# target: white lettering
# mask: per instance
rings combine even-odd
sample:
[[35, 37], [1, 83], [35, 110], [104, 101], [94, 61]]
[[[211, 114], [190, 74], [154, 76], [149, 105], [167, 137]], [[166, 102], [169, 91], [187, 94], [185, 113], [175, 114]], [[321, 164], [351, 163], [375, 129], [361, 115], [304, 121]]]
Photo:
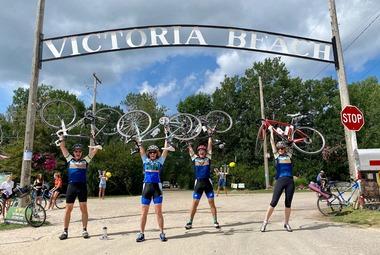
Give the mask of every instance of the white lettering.
[[281, 50], [277, 50], [283, 53], [288, 53], [288, 49], [285, 41], [282, 37], [277, 37], [276, 39], [270, 48], [271, 51], [275, 51], [274, 48], [278, 48]]
[[302, 40], [294, 39], [290, 46], [290, 48], [294, 53], [294, 54], [302, 56], [307, 56], [310, 54], [307, 52], [303, 54], [300, 51], [299, 53], [298, 47], [301, 41]]
[[[240, 35], [236, 36], [234, 30], [229, 30], [228, 46], [229, 47], [245, 47], [246, 42], [245, 37], [246, 37], [246, 33], [242, 31]], [[239, 40], [239, 45], [235, 45], [234, 43], [235, 39]]]
[[[195, 27], [191, 32], [185, 44], [190, 44], [190, 40], [194, 39], [197, 40], [198, 40], [199, 44], [203, 45], [207, 45], [207, 44], [204, 39], [202, 34], [199, 29], [200, 28]], [[195, 36], [192, 35], [195, 33]]]
[[[112, 47], [110, 48], [114, 50], [119, 49], [117, 38], [117, 32], [116, 32], [111, 32], [109, 33], [111, 37], [111, 45]], [[106, 33], [104, 36], [105, 40], [106, 39], [108, 34]], [[118, 32], [121, 35], [119, 36], [123, 36], [123, 33], [119, 31]]]
[[[144, 32], [140, 30], [134, 29], [135, 30], [128, 31], [126, 38], [126, 43], [131, 47], [141, 47], [145, 45], [147, 41], [147, 38]], [[134, 44], [132, 41], [132, 33], [134, 32], [138, 32], [140, 36], [140, 44]]]
[[64, 38], [64, 39], [59, 52], [58, 51], [54, 45], [52, 41], [53, 40], [49, 40], [45, 42], [47, 46], [55, 58], [57, 58], [61, 57], [66, 41], [66, 38]]
[[330, 49], [331, 49], [330, 45], [325, 45], [325, 49], [323, 50], [319, 49], [321, 48], [321, 44], [319, 43], [314, 43], [314, 56], [312, 57], [320, 59], [320, 53], [322, 53], [324, 54], [323, 57], [324, 60], [329, 60], [330, 58]]
[[174, 32], [173, 30], [174, 36], [174, 43], [172, 44], [176, 45], [180, 44], [180, 35], [179, 31], [180, 27], [174, 27]]
[[264, 41], [264, 37], [258, 38], [257, 39], [257, 35], [256, 33], [252, 33], [251, 35], [251, 39], [250, 48], [253, 49], [257, 49], [257, 42], [259, 42], [264, 46], [259, 48], [261, 49], [265, 49]]
[[82, 45], [84, 50], [88, 52], [96, 52], [100, 50], [101, 48], [101, 44], [100, 46], [99, 44], [97, 49], [91, 49], [88, 44], [88, 39], [89, 41], [90, 36], [95, 36], [99, 38], [100, 40], [100, 36], [99, 34], [91, 35], [92, 34], [85, 36], [82, 41]]
[[77, 37], [75, 36], [73, 37], [71, 37], [71, 38], [72, 54], [70, 55], [78, 55], [80, 54], [78, 48]]
[[157, 41], [157, 37], [160, 40], [163, 45], [169, 45], [168, 41], [167, 40], [165, 37], [168, 31], [166, 28], [158, 28], [161, 29], [161, 33], [159, 34], [157, 34], [156, 28], [151, 28], [151, 46], [158, 45]]

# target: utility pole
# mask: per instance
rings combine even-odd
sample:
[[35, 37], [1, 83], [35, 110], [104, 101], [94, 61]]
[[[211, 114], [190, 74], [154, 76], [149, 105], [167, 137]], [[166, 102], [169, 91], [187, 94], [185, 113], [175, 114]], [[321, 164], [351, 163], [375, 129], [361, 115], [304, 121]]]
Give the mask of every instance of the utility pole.
[[[343, 52], [341, 44], [338, 24], [336, 12], [335, 0], [329, 0], [329, 10], [331, 18], [331, 26], [332, 30], [333, 42], [335, 41], [336, 48], [333, 46], [335, 61], [339, 63], [335, 65], [338, 77], [340, 98], [342, 110], [346, 106], [350, 104], [345, 70], [344, 65]], [[357, 142], [356, 135], [355, 131], [351, 131], [344, 127], [347, 152], [349, 167], [350, 176], [354, 179], [357, 173], [357, 168], [355, 163], [354, 154], [354, 150], [357, 149]]]
[[[266, 132], [264, 133], [263, 148], [263, 155], [264, 163], [265, 181], [266, 189], [269, 189], [269, 177], [268, 160], [267, 145]], [[265, 119], [264, 106], [264, 102], [263, 89], [261, 76], [259, 76], [259, 87], [261, 114], [261, 118], [264, 119]]]
[[[44, 10], [45, 6], [45, 0], [38, 0], [37, 11], [36, 25], [34, 35], [33, 57], [32, 62], [32, 77], [30, 82], [28, 102], [27, 111], [26, 122], [24, 146], [24, 153], [23, 157], [20, 181], [20, 185], [23, 187], [30, 184], [31, 170], [31, 162], [33, 150], [35, 122], [37, 99], [37, 95], [39, 76], [39, 72], [41, 67], [40, 58], [42, 55], [42, 48], [41, 43], [43, 35], [42, 33], [43, 29]], [[23, 205], [25, 202], [23, 200]]]
[[[93, 115], [95, 115], [96, 109], [96, 100], [97, 88], [98, 84], [102, 84], [101, 80], [96, 76], [96, 73], [93, 73], [94, 80], [93, 89], [93, 98], [92, 109]], [[94, 124], [91, 124], [91, 130], [92, 134], [95, 134], [95, 128]], [[95, 142], [93, 138], [91, 139], [90, 140], [90, 145], [95, 145]]]

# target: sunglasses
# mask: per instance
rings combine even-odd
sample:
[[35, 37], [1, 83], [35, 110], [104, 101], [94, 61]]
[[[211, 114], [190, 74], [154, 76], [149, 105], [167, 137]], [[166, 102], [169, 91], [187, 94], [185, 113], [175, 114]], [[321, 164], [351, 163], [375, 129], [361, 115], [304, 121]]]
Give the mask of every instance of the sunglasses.
[[148, 152], [148, 154], [157, 154], [157, 152], [155, 151], [152, 151]]
[[79, 150], [75, 150], [74, 153], [81, 153], [83, 151]]

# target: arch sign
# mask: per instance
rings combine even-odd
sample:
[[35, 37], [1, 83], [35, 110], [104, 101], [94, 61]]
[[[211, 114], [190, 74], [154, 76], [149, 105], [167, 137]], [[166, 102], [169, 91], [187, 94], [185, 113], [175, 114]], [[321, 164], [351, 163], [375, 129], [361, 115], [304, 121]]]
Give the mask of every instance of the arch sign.
[[336, 63], [334, 60], [335, 45], [334, 40], [331, 42], [295, 36], [264, 31], [242, 28], [219, 26], [197, 25], [157, 25], [153, 26], [144, 26], [110, 30], [106, 30], [42, 39], [42, 55], [40, 62], [52, 61], [55, 60], [80, 56], [115, 51], [160, 47], [182, 47], [186, 46], [199, 47], [210, 47], [234, 49], [261, 52], [301, 58], [331, 63]]

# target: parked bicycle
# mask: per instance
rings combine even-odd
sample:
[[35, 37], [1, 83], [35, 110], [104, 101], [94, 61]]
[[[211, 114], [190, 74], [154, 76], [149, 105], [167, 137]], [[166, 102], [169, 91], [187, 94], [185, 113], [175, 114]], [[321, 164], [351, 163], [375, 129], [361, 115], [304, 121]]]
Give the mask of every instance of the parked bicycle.
[[[42, 195], [40, 201], [41, 206], [42, 206], [45, 210], [47, 206], [52, 195], [52, 194], [46, 185], [43, 185], [42, 190]], [[65, 209], [66, 205], [66, 194], [61, 194], [63, 193], [59, 194], [54, 204], [55, 207], [59, 209]], [[36, 198], [36, 193], [34, 188], [32, 194], [33, 198]]]
[[278, 139], [293, 147], [297, 150], [303, 153], [308, 154], [314, 154], [318, 153], [322, 151], [325, 145], [325, 140], [322, 134], [317, 130], [313, 128], [305, 126], [300, 125], [302, 119], [306, 118], [309, 116], [298, 113], [296, 114], [288, 114], [286, 115], [292, 118], [290, 123], [280, 122], [275, 120], [265, 119], [260, 119], [260, 128], [259, 128], [256, 141], [255, 152], [257, 156], [261, 155], [262, 146], [263, 142], [266, 137], [267, 130], [271, 126], [273, 127], [274, 133]]
[[[8, 211], [10, 207], [15, 207], [19, 206], [21, 198], [26, 197], [27, 199], [27, 205], [25, 208], [25, 219], [28, 224], [34, 227], [39, 227], [43, 225], [45, 223], [46, 219], [46, 213], [45, 209], [41, 205], [36, 202], [36, 199], [31, 196], [30, 195], [32, 189], [32, 185], [22, 188], [18, 186], [14, 189], [14, 193], [12, 194], [10, 204], [7, 209]], [[3, 202], [1, 197], [0, 202], [1, 202], [0, 206], [0, 210], [1, 209]]]
[[335, 215], [342, 211], [343, 207], [351, 207], [355, 209], [358, 207], [359, 198], [360, 192], [360, 185], [358, 180], [354, 180], [350, 183], [346, 182], [333, 181], [329, 181], [327, 185], [323, 188], [320, 186], [314, 183], [309, 184], [309, 188], [319, 194], [317, 201], [317, 205], [318, 209], [322, 214], [326, 216], [330, 216]]
[[[59, 136], [83, 138], [92, 138], [96, 139], [100, 134], [105, 135], [113, 135], [117, 133], [116, 126], [117, 120], [121, 117], [121, 113], [114, 109], [110, 108], [102, 108], [94, 113], [90, 110], [87, 110], [82, 118], [75, 122], [77, 114], [75, 109], [69, 102], [57, 99], [48, 102], [43, 105], [40, 114], [42, 121], [49, 126], [56, 129], [60, 129], [55, 133]], [[92, 135], [89, 128], [93, 126], [94, 132]], [[56, 140], [55, 143], [58, 147], [60, 140]], [[78, 134], [73, 134], [76, 130]]]

